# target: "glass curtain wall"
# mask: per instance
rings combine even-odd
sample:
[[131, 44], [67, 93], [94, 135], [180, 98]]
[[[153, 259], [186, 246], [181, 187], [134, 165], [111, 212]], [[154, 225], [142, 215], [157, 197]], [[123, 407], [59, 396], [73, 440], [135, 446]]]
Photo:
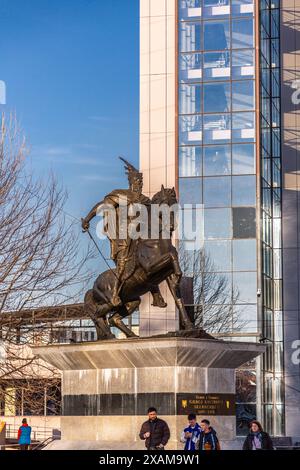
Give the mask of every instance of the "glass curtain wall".
[[263, 332], [267, 347], [267, 352], [263, 359], [263, 409], [264, 423], [267, 430], [274, 435], [284, 435], [284, 398], [283, 375], [283, 336], [282, 313], [282, 256], [281, 233], [281, 151], [280, 128], [280, 47], [279, 39], [280, 25], [280, 5], [279, 0], [261, 0], [260, 5], [260, 47], [261, 133], [261, 165], [262, 223], [262, 268], [263, 290]]
[[[180, 249], [181, 260], [186, 284], [193, 292], [186, 296], [190, 314], [200, 318], [203, 326], [210, 325], [212, 331], [234, 335], [238, 332], [242, 339], [256, 341], [258, 328], [257, 319], [257, 257], [256, 224], [255, 75], [255, 62], [254, 5], [253, 0], [178, 0], [178, 136], [179, 198], [181, 204], [204, 204], [204, 249], [199, 252], [185, 251], [186, 245], [182, 243]], [[249, 428], [243, 425], [256, 416], [256, 376], [255, 363], [251, 363], [238, 373], [238, 434], [245, 434]], [[213, 317], [220, 324], [211, 325], [208, 319]], [[251, 392], [241, 393], [245, 383]], [[223, 322], [225, 315], [229, 321]]]

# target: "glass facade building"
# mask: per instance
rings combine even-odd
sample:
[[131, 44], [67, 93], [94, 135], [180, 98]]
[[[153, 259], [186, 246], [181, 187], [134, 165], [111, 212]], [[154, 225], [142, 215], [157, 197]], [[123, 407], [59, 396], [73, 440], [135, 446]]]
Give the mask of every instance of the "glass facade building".
[[[204, 249], [199, 253], [184, 252], [183, 270], [185, 277], [193, 278], [193, 301], [189, 308], [193, 315], [200, 311], [204, 320], [219, 308], [223, 310], [229, 319], [216, 329], [222, 335], [222, 326], [228, 338], [257, 341], [263, 337], [268, 350], [262, 361], [246, 365], [237, 374], [237, 434], [246, 434], [248, 421], [256, 417], [261, 419], [269, 432], [274, 435], [284, 435], [283, 412], [283, 351], [281, 294], [282, 290], [281, 257], [281, 186], [279, 22], [280, 18], [278, 2], [243, 0], [178, 0], [177, 28], [178, 148], [178, 183], [180, 204], [204, 204]], [[209, 279], [208, 284], [197, 291], [197, 278]], [[226, 295], [212, 295], [221, 284], [226, 285]]]

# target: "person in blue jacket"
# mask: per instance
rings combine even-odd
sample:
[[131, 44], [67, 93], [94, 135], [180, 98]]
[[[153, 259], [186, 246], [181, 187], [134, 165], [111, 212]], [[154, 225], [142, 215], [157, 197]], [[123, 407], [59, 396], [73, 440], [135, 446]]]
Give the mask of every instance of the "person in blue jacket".
[[29, 450], [29, 447], [31, 443], [31, 428], [28, 424], [26, 418], [23, 418], [22, 423], [18, 431], [18, 443], [20, 446], [20, 450]]
[[195, 451], [195, 447], [196, 443], [199, 439], [200, 431], [201, 433], [201, 428], [199, 424], [197, 423], [196, 418], [196, 414], [192, 413], [188, 415], [188, 420], [189, 426], [184, 429], [181, 435], [181, 442], [185, 443], [184, 451]]

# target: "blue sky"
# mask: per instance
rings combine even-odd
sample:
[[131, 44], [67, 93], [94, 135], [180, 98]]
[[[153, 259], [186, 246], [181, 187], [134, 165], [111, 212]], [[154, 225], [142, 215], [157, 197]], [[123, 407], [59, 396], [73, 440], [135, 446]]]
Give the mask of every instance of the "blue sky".
[[25, 133], [34, 171], [40, 175], [46, 175], [50, 168], [64, 184], [69, 195], [66, 211], [77, 217], [81, 217], [110, 190], [117, 187], [126, 187], [127, 183], [122, 166], [116, 156], [122, 155], [138, 165], [139, 38], [139, 0], [0, 0], [0, 80], [5, 81], [7, 89], [7, 104], [0, 106], [0, 111], [14, 111]]

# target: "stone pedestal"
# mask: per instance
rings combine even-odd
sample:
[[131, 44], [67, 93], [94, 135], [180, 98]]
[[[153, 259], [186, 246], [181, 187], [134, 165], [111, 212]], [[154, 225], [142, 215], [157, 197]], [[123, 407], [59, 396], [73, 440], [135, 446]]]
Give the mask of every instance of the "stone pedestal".
[[182, 338], [172, 338], [147, 338], [101, 341], [102, 342], [65, 345], [57, 345], [34, 348], [34, 352], [44, 360], [62, 371], [63, 416], [61, 420], [62, 436], [61, 448], [130, 449], [144, 449], [144, 443], [138, 436], [141, 424], [147, 419], [147, 410], [149, 406], [156, 406], [160, 417], [168, 422], [172, 434], [167, 449], [182, 449], [180, 435], [187, 422], [187, 414], [193, 411], [197, 413], [199, 421], [206, 416], [217, 431], [220, 439], [229, 441], [235, 438], [235, 369], [265, 351], [265, 345], [252, 343], [228, 342], [217, 340]]

